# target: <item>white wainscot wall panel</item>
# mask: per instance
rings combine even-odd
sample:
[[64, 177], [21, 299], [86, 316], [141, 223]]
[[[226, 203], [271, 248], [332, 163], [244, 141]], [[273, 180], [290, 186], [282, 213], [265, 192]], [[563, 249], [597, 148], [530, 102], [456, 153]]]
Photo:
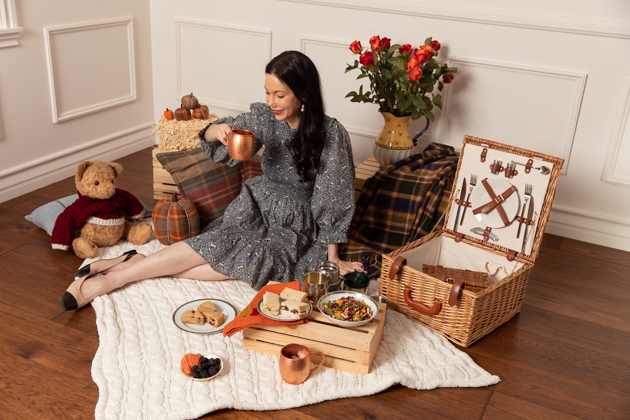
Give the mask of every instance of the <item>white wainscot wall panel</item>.
[[143, 124], [87, 142], [29, 162], [9, 168], [3, 168], [0, 172], [0, 203], [14, 198], [26, 193], [62, 180], [75, 175], [76, 167], [81, 161], [96, 159], [107, 161], [112, 161], [157, 144], [156, 137], [153, 133], [153, 122]]
[[[317, 5], [340, 9], [369, 11], [384, 14], [394, 14], [441, 20], [454, 21], [485, 25], [510, 27], [585, 35], [630, 39], [630, 26], [625, 18], [628, 14], [626, 9], [612, 20], [604, 13], [598, 16], [571, 16], [562, 12], [543, 12], [534, 6], [533, 10], [527, 11], [525, 6], [516, 3], [502, 1], [500, 7], [476, 2], [464, 1], [471, 4], [455, 4], [458, 2], [430, 2], [415, 0], [390, 0], [386, 2], [379, 0], [278, 0], [292, 3]], [[608, 13], [611, 9], [610, 2], [600, 0], [594, 10], [600, 10], [608, 7]], [[546, 7], [553, 8], [554, 4], [545, 4]], [[585, 5], [578, 4], [576, 10]], [[583, 8], [588, 14], [588, 8]]]
[[[250, 102], [260, 101], [264, 94], [264, 68], [271, 58], [271, 49], [272, 31], [263, 29], [178, 19], [176, 22], [177, 46], [177, 102], [183, 96], [193, 92], [202, 104], [238, 112], [248, 111]], [[234, 80], [239, 80], [236, 86]]]
[[57, 123], [127, 103], [136, 99], [136, 85], [133, 28], [132, 18], [119, 19], [64, 26], [44, 28], [46, 45], [53, 122]]
[[467, 134], [524, 148], [565, 159], [562, 173], [566, 175], [586, 81], [586, 74], [582, 73], [471, 59], [450, 57], [450, 65], [458, 68], [457, 82], [450, 86], [445, 98], [441, 142], [454, 145], [461, 143], [463, 136]]
[[619, 106], [606, 161], [602, 177], [603, 181], [608, 183], [626, 186], [630, 187], [630, 126], [629, 122], [630, 116], [630, 79], [628, 79], [622, 92], [622, 97]]
[[330, 66], [330, 62], [351, 64], [358, 56], [349, 55], [349, 46], [352, 40], [337, 40], [308, 36], [301, 36], [301, 51], [311, 58], [317, 67], [320, 74], [324, 97], [326, 102], [327, 114], [336, 118], [343, 123], [349, 133], [375, 138], [384, 124], [374, 108], [374, 118], [364, 119], [364, 112], [356, 112], [359, 110], [363, 111], [371, 105], [360, 103], [352, 103], [349, 98], [344, 98], [349, 91], [357, 91], [362, 84], [365, 90], [369, 88], [368, 79], [355, 80], [360, 73], [357, 69], [344, 74], [338, 66]]

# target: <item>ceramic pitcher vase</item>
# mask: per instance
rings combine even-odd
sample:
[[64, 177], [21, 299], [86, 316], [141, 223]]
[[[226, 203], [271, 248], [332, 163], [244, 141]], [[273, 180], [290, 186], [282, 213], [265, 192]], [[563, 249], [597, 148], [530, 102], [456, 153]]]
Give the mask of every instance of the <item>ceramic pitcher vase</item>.
[[380, 112], [384, 119], [384, 126], [376, 140], [376, 144], [383, 148], [394, 149], [410, 149], [414, 147], [413, 141], [408, 129], [408, 125], [410, 120], [410, 116], [401, 117], [397, 117], [388, 112]]
[[410, 120], [410, 116], [402, 117], [397, 117], [390, 113], [386, 112], [380, 112], [384, 119], [384, 126], [377, 138], [373, 147], [373, 154], [376, 161], [383, 167], [387, 166], [405, 158], [413, 154], [414, 148], [413, 140], [409, 132], [408, 124]]

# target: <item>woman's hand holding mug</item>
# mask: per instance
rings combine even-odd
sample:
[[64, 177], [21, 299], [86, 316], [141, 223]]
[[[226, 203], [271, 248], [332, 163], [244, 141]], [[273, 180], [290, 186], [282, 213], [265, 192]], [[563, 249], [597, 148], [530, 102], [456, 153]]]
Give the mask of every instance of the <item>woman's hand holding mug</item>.
[[229, 138], [232, 136], [232, 128], [233, 127], [228, 124], [218, 124], [216, 130], [216, 136], [218, 141], [227, 146]]

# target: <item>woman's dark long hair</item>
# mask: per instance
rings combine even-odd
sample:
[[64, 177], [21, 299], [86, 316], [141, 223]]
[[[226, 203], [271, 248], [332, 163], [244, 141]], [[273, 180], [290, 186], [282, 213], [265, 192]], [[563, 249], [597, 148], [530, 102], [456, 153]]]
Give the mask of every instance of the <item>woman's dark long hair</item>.
[[294, 137], [287, 145], [291, 153], [296, 169], [301, 181], [314, 181], [314, 175], [321, 169], [321, 154], [325, 143], [324, 108], [319, 74], [313, 62], [303, 53], [296, 51], [285, 51], [274, 58], [267, 64], [265, 72], [275, 76], [282, 82], [288, 86], [295, 95], [304, 105], [304, 110], [301, 114], [299, 126]]

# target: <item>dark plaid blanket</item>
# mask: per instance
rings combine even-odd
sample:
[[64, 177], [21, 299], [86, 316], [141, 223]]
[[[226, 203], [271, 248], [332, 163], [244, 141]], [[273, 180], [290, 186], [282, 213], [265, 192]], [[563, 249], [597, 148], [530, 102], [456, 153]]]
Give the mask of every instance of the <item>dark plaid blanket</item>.
[[424, 151], [381, 169], [372, 177], [367, 180], [358, 200], [355, 214], [348, 232], [348, 243], [340, 246], [340, 257], [345, 260], [354, 261], [371, 261], [369, 273], [371, 278], [377, 276], [380, 271], [380, 254], [391, 252], [430, 233], [434, 228], [438, 230], [442, 227], [458, 163], [458, 156], [452, 147], [434, 143], [427, 147]]

